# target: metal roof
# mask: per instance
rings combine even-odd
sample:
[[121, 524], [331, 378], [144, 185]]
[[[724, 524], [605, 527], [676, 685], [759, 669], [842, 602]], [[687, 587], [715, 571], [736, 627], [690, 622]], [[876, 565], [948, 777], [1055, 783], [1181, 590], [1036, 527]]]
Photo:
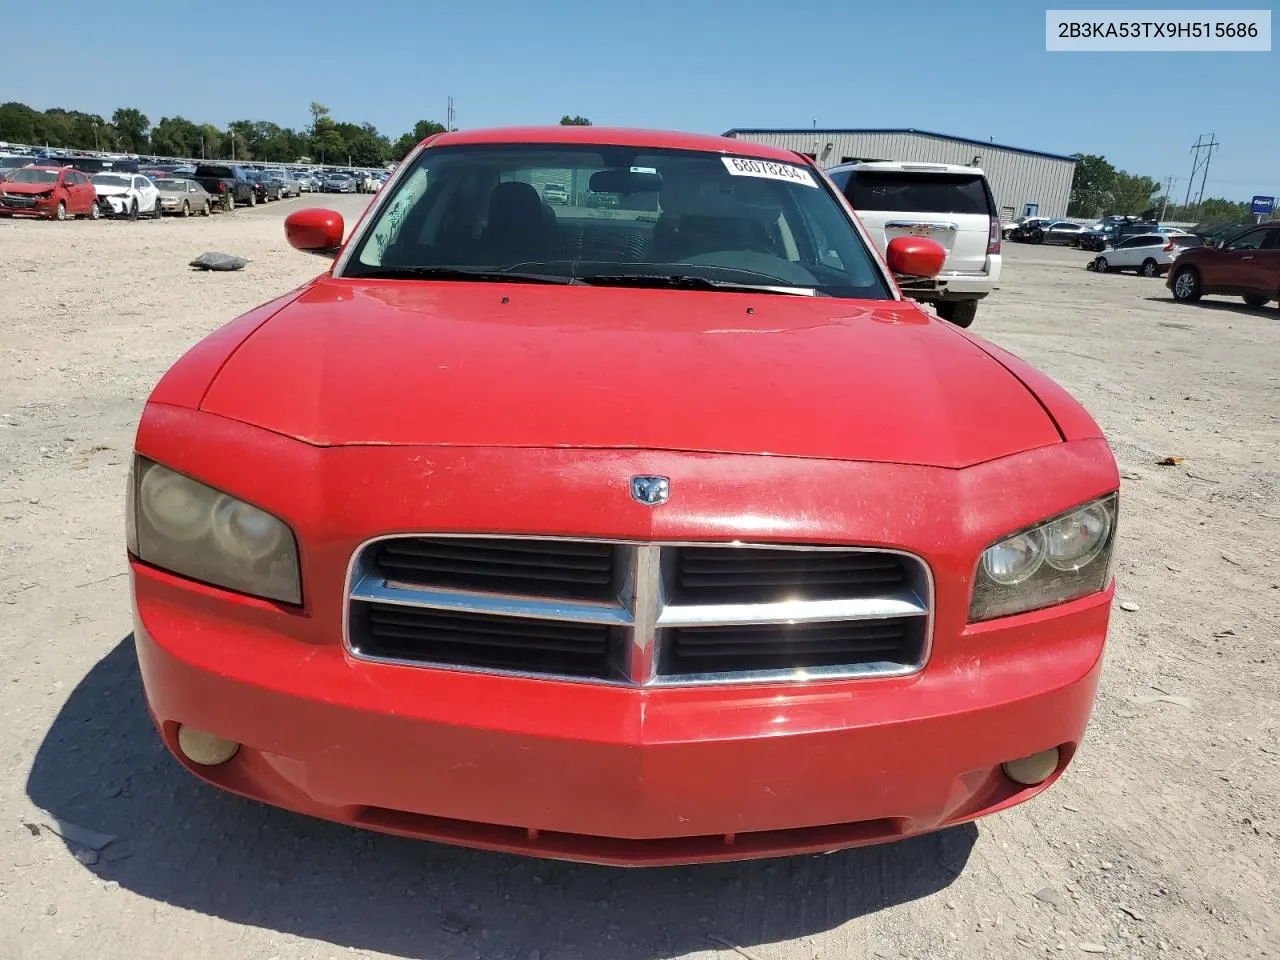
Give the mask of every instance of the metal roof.
[[731, 137], [742, 134], [825, 134], [846, 135], [869, 134], [912, 134], [948, 140], [985, 147], [992, 147], [1015, 152], [1067, 161], [1076, 162], [1076, 158], [1072, 156], [1018, 147], [997, 143], [913, 128], [840, 128], [836, 129], [824, 128], [735, 128], [725, 132], [724, 136]]

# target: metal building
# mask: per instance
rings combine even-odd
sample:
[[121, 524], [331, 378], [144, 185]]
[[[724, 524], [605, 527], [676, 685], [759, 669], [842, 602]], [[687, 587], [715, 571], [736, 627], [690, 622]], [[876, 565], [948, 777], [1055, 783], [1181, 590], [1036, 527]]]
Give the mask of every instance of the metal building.
[[772, 145], [806, 154], [824, 168], [847, 162], [883, 160], [936, 162], [978, 166], [985, 172], [1003, 219], [1010, 219], [1027, 214], [1058, 218], [1066, 215], [1075, 162], [1074, 157], [913, 129], [732, 129], [724, 135]]

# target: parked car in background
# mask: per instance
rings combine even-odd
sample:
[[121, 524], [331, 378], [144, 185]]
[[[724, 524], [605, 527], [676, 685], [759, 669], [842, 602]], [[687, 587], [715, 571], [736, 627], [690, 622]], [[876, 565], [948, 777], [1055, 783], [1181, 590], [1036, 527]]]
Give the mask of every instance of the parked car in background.
[[1195, 302], [1205, 295], [1240, 296], [1249, 306], [1260, 307], [1280, 297], [1280, 222], [1271, 222], [1249, 228], [1230, 237], [1219, 247], [1206, 246], [1189, 250], [1180, 258], [1170, 273], [1167, 284], [1175, 300], [1182, 302]]
[[284, 182], [270, 172], [255, 170], [246, 174], [254, 185], [258, 202], [265, 202], [279, 200], [283, 197]]
[[195, 214], [209, 217], [213, 204], [213, 199], [199, 183], [191, 179], [172, 177], [166, 177], [155, 182], [159, 192], [161, 207], [164, 213], [185, 217]]
[[7, 155], [5, 156], [0, 156], [0, 179], [4, 178], [14, 170], [31, 165], [35, 162], [30, 156], [24, 155]]
[[87, 175], [69, 167], [35, 166], [28, 165], [11, 171], [0, 184], [0, 216], [30, 216], [62, 221], [70, 217], [88, 217], [96, 220], [101, 214], [95, 190]]
[[236, 205], [256, 206], [257, 196], [253, 183], [247, 176], [248, 171], [235, 164], [199, 164], [190, 178], [200, 184], [215, 200], [215, 205], [226, 212], [233, 212]]
[[1030, 241], [1053, 245], [1077, 245], [1077, 241], [1088, 231], [1085, 226], [1067, 220], [1057, 220], [1041, 224], [1036, 231], [1036, 238]]
[[1023, 233], [1041, 224], [1051, 222], [1051, 218], [1035, 216], [1024, 216], [1010, 222], [1002, 222], [1001, 226], [1003, 239], [1018, 241], [1022, 238]]
[[1110, 219], [1100, 228], [1086, 232], [1079, 237], [1078, 246], [1086, 250], [1100, 251], [1109, 245], [1114, 246], [1128, 237], [1158, 232], [1167, 232], [1173, 229], [1162, 226], [1154, 221], [1136, 220], [1132, 218]]
[[897, 162], [872, 162], [837, 165], [826, 172], [847, 198], [883, 257], [890, 242], [897, 237], [922, 236], [939, 242], [947, 253], [946, 264], [935, 277], [903, 280], [901, 289], [911, 298], [932, 304], [940, 317], [964, 328], [972, 325], [979, 301], [995, 290], [1001, 273], [1001, 221], [983, 170], [962, 165]]
[[303, 187], [301, 183], [291, 171], [283, 170], [272, 170], [269, 174], [280, 183], [280, 198], [290, 198], [300, 196], [303, 191]]
[[380, 184], [373, 171], [362, 171], [356, 174], [356, 178], [358, 183], [359, 192], [366, 193], [375, 193], [378, 189]]
[[136, 219], [142, 214], [158, 220], [162, 213], [157, 186], [150, 179], [141, 174], [122, 172], [104, 172], [93, 175], [92, 180], [103, 213], [112, 216]]
[[1185, 250], [1203, 247], [1202, 239], [1187, 232], [1151, 232], [1123, 237], [1113, 246], [1107, 246], [1094, 260], [1092, 266], [1097, 272], [1106, 272], [1130, 270], [1148, 277], [1156, 277], [1164, 274]]
[[357, 182], [348, 174], [339, 172], [326, 175], [323, 184], [324, 192], [341, 193], [357, 193]]
[[551, 204], [560, 205], [568, 204], [569, 200], [569, 191], [563, 184], [555, 183], [547, 183], [542, 190], [542, 197], [544, 201]]
[[[902, 298], [893, 277], [934, 274], [946, 258], [938, 242], [910, 233], [890, 239], [885, 261], [816, 167], [791, 151], [742, 140], [590, 127], [441, 134], [349, 235], [333, 210], [296, 210], [284, 224], [294, 248], [323, 256], [325, 273], [211, 335], [167, 371], [142, 411], [131, 460], [125, 524], [137, 661], [157, 737], [191, 775], [250, 798], [364, 828], [527, 855], [649, 866], [818, 853], [946, 829], [1013, 806], [1052, 788], [1083, 743], [1102, 668], [1111, 603], [1119, 471], [1101, 429], [1066, 392], [1024, 362]], [[552, 221], [533, 184], [567, 168], [618, 205]], [[172, 822], [198, 822], [198, 798], [162, 811]]]

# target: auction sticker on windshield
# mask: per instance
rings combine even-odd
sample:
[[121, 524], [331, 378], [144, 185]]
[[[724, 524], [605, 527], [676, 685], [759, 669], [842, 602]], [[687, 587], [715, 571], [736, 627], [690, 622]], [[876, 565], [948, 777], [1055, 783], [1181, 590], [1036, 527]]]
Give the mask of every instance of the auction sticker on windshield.
[[723, 157], [723, 163], [730, 174], [737, 176], [746, 176], [772, 179], [802, 184], [816, 189], [817, 185], [807, 170], [793, 165], [745, 158]]

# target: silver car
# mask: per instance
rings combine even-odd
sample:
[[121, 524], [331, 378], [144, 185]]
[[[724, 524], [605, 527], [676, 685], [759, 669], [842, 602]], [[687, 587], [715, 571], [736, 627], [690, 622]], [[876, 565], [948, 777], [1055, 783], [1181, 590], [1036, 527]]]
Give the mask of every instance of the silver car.
[[303, 191], [303, 186], [292, 172], [287, 170], [269, 170], [269, 175], [281, 183], [281, 198], [300, 196]]
[[156, 180], [155, 185], [159, 193], [159, 204], [163, 214], [188, 217], [194, 214], [209, 217], [213, 202], [212, 198], [202, 185], [192, 180], [172, 177], [164, 177]]

